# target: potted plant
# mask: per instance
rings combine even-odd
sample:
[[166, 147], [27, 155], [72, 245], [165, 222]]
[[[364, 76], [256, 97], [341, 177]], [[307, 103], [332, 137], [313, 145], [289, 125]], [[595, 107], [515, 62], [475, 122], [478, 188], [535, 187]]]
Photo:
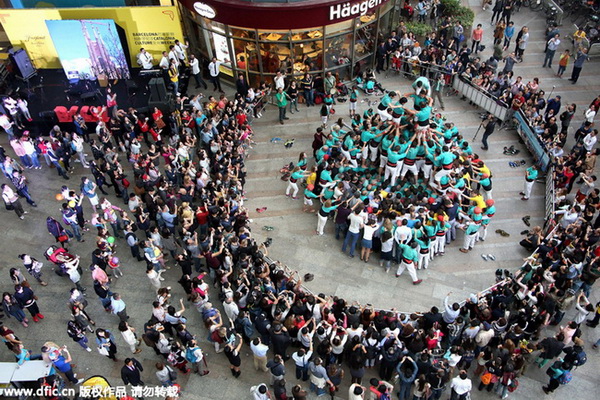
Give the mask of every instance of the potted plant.
[[426, 36], [432, 32], [433, 32], [433, 28], [428, 24], [416, 22], [408, 22], [406, 24], [407, 32], [412, 32], [420, 43], [423, 43]]

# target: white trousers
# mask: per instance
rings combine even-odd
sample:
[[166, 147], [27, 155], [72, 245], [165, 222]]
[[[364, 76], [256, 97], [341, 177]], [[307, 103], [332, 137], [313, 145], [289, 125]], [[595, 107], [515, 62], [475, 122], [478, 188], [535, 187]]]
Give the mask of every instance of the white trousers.
[[414, 263], [412, 263], [408, 264], [403, 261], [399, 264], [397, 271], [396, 272], [396, 276], [400, 276], [404, 271], [406, 268], [413, 282], [417, 281], [418, 279], [415, 268]]
[[410, 165], [404, 164], [402, 168], [401, 174], [401, 179], [405, 179], [404, 178], [408, 171], [412, 172], [415, 177], [416, 178], [418, 174], [418, 170], [416, 164]]
[[530, 182], [526, 181], [525, 180], [524, 190], [524, 194], [525, 192], [524, 198], [529, 199], [532, 191], [533, 186], [535, 181]]
[[317, 214], [317, 220], [318, 218], [317, 225], [317, 232], [319, 235], [323, 235], [324, 233], [324, 229], [327, 221], [327, 217], [324, 217], [319, 214]]
[[465, 234], [463, 248], [466, 250], [472, 249], [474, 247], [477, 237], [477, 233], [473, 233], [475, 234]]
[[386, 165], [385, 169], [384, 180], [386, 180], [391, 177], [390, 184], [390, 185], [394, 185], [398, 176], [398, 165], [394, 166], [394, 167], [387, 165]]
[[291, 191], [293, 190], [292, 197], [296, 197], [297, 194], [299, 190], [297, 183], [298, 182], [292, 182], [289, 179], [288, 184], [286, 191], [286, 196], [289, 196]]
[[430, 252], [426, 252], [428, 253], [419, 253], [419, 262], [418, 260], [419, 269], [427, 269], [429, 264], [430, 258]]
[[445, 246], [446, 242], [445, 239], [445, 235], [443, 236], [436, 236], [437, 252], [440, 253], [444, 253], [445, 251]]

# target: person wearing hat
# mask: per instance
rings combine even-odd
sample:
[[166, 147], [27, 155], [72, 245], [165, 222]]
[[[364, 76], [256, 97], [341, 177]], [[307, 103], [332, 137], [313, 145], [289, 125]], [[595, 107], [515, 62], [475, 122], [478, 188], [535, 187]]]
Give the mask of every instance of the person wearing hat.
[[495, 205], [495, 201], [492, 199], [487, 199], [485, 203], [487, 207], [483, 210], [483, 214], [481, 222], [483, 229], [481, 233], [478, 238], [478, 240], [485, 241], [487, 234], [489, 223], [491, 222], [491, 218], [495, 215], [496, 210]]
[[485, 173], [481, 173], [480, 175], [479, 173], [480, 178], [479, 180], [472, 178], [471, 179], [472, 182], [476, 182], [480, 184], [483, 191], [483, 196], [485, 200], [492, 199], [492, 182], [490, 177], [489, 174]]
[[303, 212], [310, 212], [314, 214], [315, 210], [313, 206], [313, 199], [317, 199], [321, 197], [313, 192], [314, 188], [314, 184], [309, 184], [305, 189], [303, 195], [304, 193], [303, 204]]

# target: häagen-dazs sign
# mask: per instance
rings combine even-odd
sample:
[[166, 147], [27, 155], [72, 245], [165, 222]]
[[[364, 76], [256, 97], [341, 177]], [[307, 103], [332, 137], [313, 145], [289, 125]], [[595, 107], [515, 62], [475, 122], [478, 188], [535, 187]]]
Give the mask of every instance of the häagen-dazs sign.
[[345, 19], [351, 17], [362, 16], [366, 14], [370, 10], [378, 7], [382, 4], [387, 2], [389, 0], [362, 0], [364, 1], [342, 3], [335, 5], [331, 5], [329, 11], [329, 20], [331, 21], [339, 19]]
[[216, 12], [214, 8], [207, 4], [202, 2], [195, 2], [193, 6], [195, 11], [201, 16], [207, 18], [212, 19], [216, 16]]

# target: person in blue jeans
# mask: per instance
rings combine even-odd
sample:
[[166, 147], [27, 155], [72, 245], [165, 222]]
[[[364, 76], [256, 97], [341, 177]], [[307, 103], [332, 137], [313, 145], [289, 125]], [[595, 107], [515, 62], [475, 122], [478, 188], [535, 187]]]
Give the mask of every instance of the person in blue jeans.
[[348, 228], [348, 217], [352, 211], [348, 208], [346, 204], [342, 204], [338, 207], [335, 219], [335, 237], [337, 241], [341, 237], [345, 238]]
[[416, 363], [412, 358], [408, 356], [404, 356], [401, 360], [397, 367], [398, 378], [400, 386], [398, 395], [400, 400], [408, 400], [410, 396], [411, 390], [412, 385], [416, 378], [418, 371], [418, 367]]
[[59, 175], [60, 176], [67, 180], [69, 180], [70, 179], [65, 170], [61, 165], [59, 162], [61, 159], [55, 152], [51, 147], [48, 149], [46, 154], [51, 163], [55, 166]]
[[26, 201], [32, 206], [37, 208], [37, 205], [29, 193], [28, 188], [27, 182], [27, 178], [15, 169], [12, 173], [12, 182], [16, 189], [18, 194], [26, 198]]
[[345, 254], [348, 245], [350, 245], [350, 249], [348, 254], [350, 258], [353, 258], [357, 242], [360, 236], [360, 231], [364, 225], [364, 218], [361, 213], [362, 213], [362, 209], [360, 207], [356, 207], [353, 213], [348, 216], [350, 223], [343, 245], [342, 250]]

